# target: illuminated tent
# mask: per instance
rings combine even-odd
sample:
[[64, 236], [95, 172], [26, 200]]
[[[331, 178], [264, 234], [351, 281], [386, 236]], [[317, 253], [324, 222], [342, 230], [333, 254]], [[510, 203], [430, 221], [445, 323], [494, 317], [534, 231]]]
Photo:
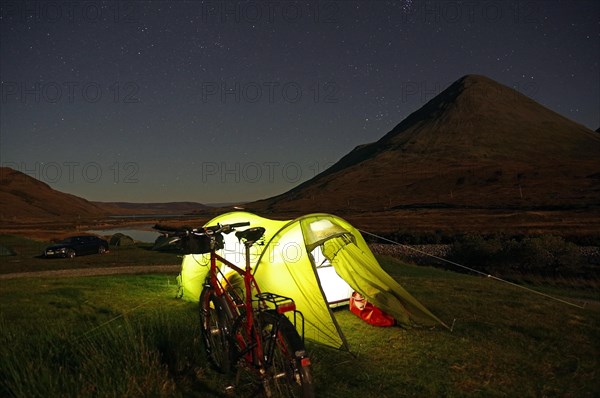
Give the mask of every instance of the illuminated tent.
[[[264, 246], [254, 245], [251, 249], [251, 263], [255, 270], [255, 276], [261, 290], [293, 298], [297, 308], [305, 317], [305, 338], [335, 348], [348, 349], [348, 345], [329, 305], [348, 298], [354, 289], [375, 305], [394, 317], [399, 325], [404, 326], [444, 324], [413, 297], [382, 269], [357, 229], [341, 218], [326, 214], [310, 214], [291, 221], [270, 220], [247, 212], [233, 212], [216, 217], [205, 225], [227, 224], [250, 221], [250, 227], [262, 227], [266, 229]], [[184, 255], [180, 280], [184, 299], [197, 302], [209, 267], [210, 254]], [[245, 262], [244, 247], [233, 234], [225, 235], [225, 248], [218, 252], [228, 260], [243, 268]], [[227, 270], [221, 263], [223, 273], [227, 275]]]

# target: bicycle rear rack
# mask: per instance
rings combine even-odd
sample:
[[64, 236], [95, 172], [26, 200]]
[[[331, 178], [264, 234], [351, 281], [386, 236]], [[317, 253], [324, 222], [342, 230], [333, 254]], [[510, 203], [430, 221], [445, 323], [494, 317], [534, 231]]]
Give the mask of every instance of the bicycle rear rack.
[[[287, 312], [293, 312], [293, 324], [296, 329], [298, 329], [297, 327], [298, 317], [301, 321], [301, 338], [304, 343], [304, 332], [305, 320], [302, 312], [298, 311], [295, 304], [294, 300], [292, 298], [268, 292], [262, 292], [264, 293], [256, 294], [256, 296], [261, 303], [267, 302], [273, 305], [276, 312], [280, 314], [283, 314]], [[263, 308], [260, 310], [265, 310], [269, 308]], [[261, 307], [259, 305], [259, 310]]]
[[291, 298], [267, 292], [262, 293], [255, 295], [259, 300], [268, 302], [274, 305], [277, 313], [283, 314], [283, 313], [296, 310], [295, 301]]

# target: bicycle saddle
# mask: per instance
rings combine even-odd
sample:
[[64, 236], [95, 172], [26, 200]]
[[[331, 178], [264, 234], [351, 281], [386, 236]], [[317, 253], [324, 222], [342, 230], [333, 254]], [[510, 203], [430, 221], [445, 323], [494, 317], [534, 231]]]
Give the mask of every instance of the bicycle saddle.
[[255, 228], [250, 228], [243, 231], [237, 231], [235, 234], [239, 241], [243, 239], [248, 242], [255, 242], [259, 240], [264, 234], [265, 232], [265, 228], [261, 227], [253, 227]]

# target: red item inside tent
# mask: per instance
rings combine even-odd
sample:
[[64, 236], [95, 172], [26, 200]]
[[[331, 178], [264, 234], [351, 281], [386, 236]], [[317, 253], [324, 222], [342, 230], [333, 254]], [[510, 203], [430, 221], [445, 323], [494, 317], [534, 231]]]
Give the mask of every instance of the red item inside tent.
[[395, 322], [394, 318], [372, 304], [366, 301], [366, 299], [355, 291], [351, 296], [349, 306], [351, 311], [358, 316], [364, 321], [371, 325], [385, 327], [394, 326]]

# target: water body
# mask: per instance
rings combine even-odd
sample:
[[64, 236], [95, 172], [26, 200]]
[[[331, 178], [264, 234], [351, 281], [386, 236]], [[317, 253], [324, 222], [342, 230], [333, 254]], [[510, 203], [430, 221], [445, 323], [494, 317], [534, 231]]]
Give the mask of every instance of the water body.
[[121, 228], [114, 228], [112, 229], [91, 230], [87, 232], [97, 235], [106, 236], [111, 236], [117, 233], [121, 233], [125, 235], [129, 236], [136, 241], [143, 242], [153, 243], [160, 234], [158, 232], [147, 229]]
[[115, 219], [149, 219], [170, 218], [190, 218], [195, 217], [195, 215], [175, 214], [132, 214], [130, 215], [114, 215], [108, 216], [108, 218]]

